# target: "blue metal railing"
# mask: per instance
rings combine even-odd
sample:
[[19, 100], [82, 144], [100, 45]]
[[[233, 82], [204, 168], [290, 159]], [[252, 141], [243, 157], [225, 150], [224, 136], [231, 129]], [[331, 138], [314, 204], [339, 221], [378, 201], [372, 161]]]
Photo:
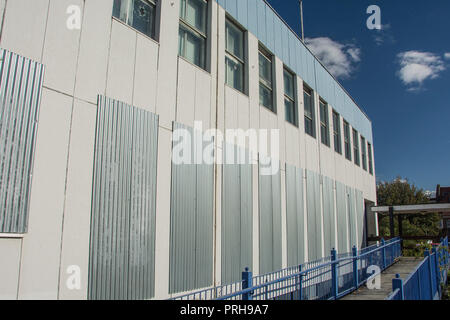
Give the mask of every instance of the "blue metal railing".
[[355, 290], [370, 278], [374, 276], [373, 266], [382, 271], [392, 265], [401, 254], [401, 238], [395, 238], [388, 241], [383, 240], [378, 244], [359, 250], [354, 247], [351, 253], [338, 254], [333, 248], [330, 256], [316, 261], [310, 262], [262, 275], [253, 276], [249, 269], [243, 272], [241, 281], [233, 284], [203, 290], [173, 298], [177, 300], [207, 300], [211, 299], [224, 300], [326, 300], [337, 299]]
[[447, 275], [449, 268], [448, 238], [444, 238], [439, 245], [432, 248], [431, 254], [427, 248], [424, 254], [424, 259], [405, 280], [401, 279], [399, 275], [397, 274], [395, 279], [393, 279], [393, 291], [385, 300], [436, 300], [442, 297], [441, 284], [447, 284]]

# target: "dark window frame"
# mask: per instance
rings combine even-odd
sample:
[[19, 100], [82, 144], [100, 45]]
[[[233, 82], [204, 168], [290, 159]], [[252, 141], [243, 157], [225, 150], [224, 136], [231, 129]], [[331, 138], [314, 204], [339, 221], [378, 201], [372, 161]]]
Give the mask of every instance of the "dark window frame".
[[[328, 105], [323, 99], [319, 99], [319, 107], [320, 123], [321, 143], [329, 147], [331, 146], [330, 136], [329, 119]], [[325, 135], [324, 133], [325, 130]]]
[[[314, 92], [309, 86], [304, 83], [303, 89], [304, 101], [304, 115], [305, 133], [314, 138], [316, 138], [315, 116]], [[311, 110], [307, 110], [306, 95], [310, 96], [309, 97], [310, 105], [308, 109], [310, 109]], [[310, 123], [311, 131], [309, 132], [308, 128], [307, 123]], [[307, 111], [310, 111], [311, 115], [308, 114]]]
[[343, 121], [344, 129], [344, 142], [345, 152], [345, 156], [347, 160], [352, 161], [351, 141], [350, 130], [350, 126], [348, 122], [344, 119]]
[[[292, 96], [290, 96], [287, 92], [285, 87], [284, 90], [285, 112], [285, 120], [295, 126], [298, 127], [298, 112], [297, 101], [296, 96], [297, 98], [296, 81], [296, 77], [295, 73], [291, 72], [288, 68], [284, 67], [283, 70], [283, 85], [284, 83], [284, 78], [286, 74], [291, 78], [292, 82]], [[286, 105], [286, 101], [292, 103], [293, 108], [292, 113], [293, 111], [293, 121], [291, 121], [287, 118]]]
[[342, 137], [340, 123], [340, 115], [334, 109], [332, 113], [333, 121], [333, 127], [334, 145], [334, 151], [342, 155]]

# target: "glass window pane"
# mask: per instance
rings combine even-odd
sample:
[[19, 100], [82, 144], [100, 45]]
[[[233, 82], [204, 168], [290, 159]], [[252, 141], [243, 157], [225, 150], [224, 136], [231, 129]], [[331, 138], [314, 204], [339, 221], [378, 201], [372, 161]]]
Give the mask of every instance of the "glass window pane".
[[227, 21], [226, 24], [226, 50], [238, 58], [242, 60], [244, 60], [243, 48], [243, 32], [233, 25], [231, 22]]
[[305, 118], [305, 132], [310, 135], [312, 136], [313, 134], [313, 124], [311, 119], [307, 118]]
[[134, 0], [132, 24], [132, 27], [141, 32], [149, 36], [153, 36], [153, 29], [154, 23], [155, 9], [154, 5], [144, 0]]
[[304, 101], [305, 115], [312, 119], [313, 115], [312, 113], [312, 109], [311, 96], [306, 92], [304, 92]]
[[286, 121], [287, 121], [295, 125], [296, 125], [295, 109], [295, 105], [291, 100], [287, 99], [285, 99], [285, 107]]
[[264, 85], [260, 84], [260, 104], [272, 110], [273, 110], [272, 103], [272, 91], [265, 87]]
[[186, 8], [185, 12], [185, 16], [182, 16], [183, 19], [193, 27], [202, 32], [206, 34], [206, 3], [202, 0], [187, 0]]
[[284, 71], [284, 86], [285, 94], [294, 100], [294, 80], [293, 75], [288, 72], [285, 69]]
[[204, 69], [205, 57], [205, 39], [196, 35], [192, 32], [181, 25], [180, 24], [180, 29], [179, 36], [180, 34], [179, 49], [179, 55], [183, 57], [192, 63]]
[[227, 56], [226, 57], [226, 83], [230, 86], [238, 90], [243, 91], [243, 65], [240, 63], [235, 61]]
[[271, 63], [265, 56], [260, 53], [259, 56], [259, 65], [260, 79], [261, 77], [265, 81], [268, 86], [271, 86], [272, 82], [272, 67]]

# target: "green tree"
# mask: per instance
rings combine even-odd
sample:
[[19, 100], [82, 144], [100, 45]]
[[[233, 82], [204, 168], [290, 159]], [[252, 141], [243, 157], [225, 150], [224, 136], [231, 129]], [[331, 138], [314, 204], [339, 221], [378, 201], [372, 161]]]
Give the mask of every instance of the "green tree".
[[[430, 199], [428, 194], [422, 189], [417, 188], [414, 184], [409, 183], [408, 179], [404, 179], [398, 177], [391, 182], [382, 182], [377, 184], [377, 200], [379, 206], [408, 205], [428, 203]], [[439, 214], [423, 214], [407, 215], [403, 216], [402, 230], [404, 236], [438, 236], [440, 219]], [[405, 251], [406, 255], [415, 255], [424, 253], [421, 247], [426, 245], [425, 241], [410, 241], [404, 241]], [[383, 214], [378, 217], [380, 235], [386, 237], [390, 235], [390, 230], [389, 215]], [[398, 219], [394, 219], [395, 234], [398, 234]]]

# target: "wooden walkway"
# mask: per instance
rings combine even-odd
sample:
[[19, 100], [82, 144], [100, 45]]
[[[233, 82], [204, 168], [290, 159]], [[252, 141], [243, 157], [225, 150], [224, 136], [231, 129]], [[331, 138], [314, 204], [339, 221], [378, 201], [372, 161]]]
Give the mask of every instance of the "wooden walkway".
[[359, 289], [348, 295], [342, 298], [341, 300], [384, 300], [392, 291], [392, 280], [396, 274], [400, 274], [401, 279], [406, 279], [409, 275], [415, 268], [424, 258], [404, 257], [400, 257], [398, 261], [393, 265], [386, 270], [381, 274], [381, 287], [379, 290], [373, 289], [372, 290], [368, 289], [366, 285], [361, 286]]

